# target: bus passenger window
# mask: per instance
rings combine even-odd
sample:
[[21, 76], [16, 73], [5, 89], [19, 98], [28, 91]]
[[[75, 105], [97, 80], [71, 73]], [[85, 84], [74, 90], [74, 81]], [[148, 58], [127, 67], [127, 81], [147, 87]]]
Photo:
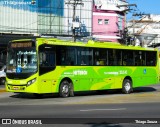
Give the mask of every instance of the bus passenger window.
[[81, 65], [86, 65], [83, 59], [81, 61]]
[[146, 54], [146, 62], [147, 66], [156, 66], [156, 55], [157, 55], [156, 51], [154, 52], [147, 51]]
[[114, 60], [115, 56], [114, 55], [114, 51], [112, 49], [108, 49], [108, 64], [109, 66], [113, 66], [114, 64]]
[[131, 50], [122, 50], [122, 65], [127, 66], [133, 66], [134, 65], [133, 56], [133, 51]]
[[57, 65], [66, 66], [71, 66], [76, 65], [77, 61], [76, 63], [76, 56], [75, 58], [76, 54], [76, 50], [75, 49], [77, 48], [70, 46], [72, 47], [68, 46], [57, 46], [56, 49], [56, 61]]

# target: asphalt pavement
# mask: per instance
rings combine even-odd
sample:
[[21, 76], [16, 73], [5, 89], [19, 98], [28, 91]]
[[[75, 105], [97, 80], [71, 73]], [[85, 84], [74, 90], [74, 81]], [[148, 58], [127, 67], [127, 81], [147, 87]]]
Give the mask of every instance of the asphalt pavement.
[[[94, 92], [90, 92], [76, 93], [74, 97], [64, 98], [60, 98], [56, 96], [47, 96], [41, 99], [37, 99], [30, 95], [26, 94], [22, 94], [5, 92], [5, 85], [0, 85], [1, 96], [0, 97], [1, 102], [0, 105], [1, 113], [1, 118], [12, 118], [10, 119], [19, 118], [29, 119], [33, 118], [37, 119], [41, 119], [44, 125], [46, 119], [48, 121], [46, 123], [51, 121], [51, 124], [47, 124], [46, 126], [50, 125], [56, 127], [108, 127], [129, 127], [127, 126], [134, 127], [159, 127], [160, 119], [159, 121], [160, 115], [160, 85], [147, 86], [143, 87], [135, 88], [134, 93], [128, 94], [121, 94], [121, 91], [114, 91], [110, 90], [104, 91], [98, 93]], [[154, 120], [158, 121], [158, 124], [149, 124], [137, 123], [140, 122], [145, 122], [149, 120]], [[120, 117], [122, 121], [118, 122], [115, 120], [119, 120]], [[111, 124], [107, 124], [108, 120]], [[97, 124], [89, 124], [93, 122]], [[59, 123], [58, 123], [56, 118], [58, 118]], [[77, 122], [76, 124], [76, 120], [81, 120]], [[75, 124], [69, 124], [71, 123], [75, 122]], [[89, 119], [83, 119], [87, 117]], [[110, 120], [114, 120], [111, 123]], [[60, 123], [63, 121], [61, 125]], [[81, 122], [82, 119], [82, 124]]]
[[[41, 101], [37, 101], [33, 100], [36, 99], [34, 95], [32, 94], [19, 93], [15, 93], [5, 92], [5, 88], [4, 86], [0, 86], [0, 94], [1, 94], [0, 98], [2, 98], [6, 97], [8, 99], [5, 99], [1, 100], [1, 104], [11, 104], [13, 101], [13, 104], [18, 104], [20, 103], [19, 99], [23, 100], [26, 99], [28, 100], [23, 102], [24, 105], [35, 105], [40, 104], [38, 105], [44, 104], [42, 105], [55, 104], [65, 105], [76, 104], [100, 104], [111, 103], [109, 104], [118, 103], [145, 103], [160, 102], [160, 85], [152, 85], [154, 86], [150, 86], [135, 88], [133, 93], [129, 94], [122, 94], [121, 90], [115, 91], [117, 90], [109, 90], [98, 92], [96, 91], [75, 93], [75, 97], [64, 98], [60, 98], [57, 94], [49, 94], [44, 95], [43, 100], [43, 104]], [[53, 100], [54, 98], [54, 102]]]

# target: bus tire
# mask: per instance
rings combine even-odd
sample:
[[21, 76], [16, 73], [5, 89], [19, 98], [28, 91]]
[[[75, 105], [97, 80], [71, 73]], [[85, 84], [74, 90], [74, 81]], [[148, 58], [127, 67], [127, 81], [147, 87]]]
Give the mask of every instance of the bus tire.
[[69, 88], [70, 92], [69, 95], [71, 96], [69, 97], [74, 97], [74, 90], [73, 85], [74, 84], [70, 83], [70, 90]]
[[63, 80], [60, 85], [59, 92], [60, 97], [66, 98], [64, 97], [69, 97], [70, 93], [70, 82], [69, 84], [68, 80]]
[[126, 94], [130, 94], [132, 90], [132, 84], [131, 80], [127, 79], [124, 79], [122, 87], [122, 92]]

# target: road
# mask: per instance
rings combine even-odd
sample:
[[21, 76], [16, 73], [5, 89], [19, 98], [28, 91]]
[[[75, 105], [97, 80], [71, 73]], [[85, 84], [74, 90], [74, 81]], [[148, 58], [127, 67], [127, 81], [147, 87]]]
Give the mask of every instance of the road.
[[[152, 86], [135, 89], [133, 94], [122, 94], [118, 91], [106, 91], [102, 94], [98, 94], [97, 92], [77, 93], [75, 97], [65, 98], [60, 98], [56, 95], [47, 95], [41, 99], [36, 99], [33, 95], [29, 94], [19, 94], [3, 92], [0, 93], [0, 118], [23, 119], [41, 119], [43, 124], [48, 123], [52, 123], [56, 127], [66, 126], [66, 124], [69, 126], [73, 126], [78, 124], [78, 127], [82, 126], [91, 127], [105, 127], [108, 123], [112, 123], [112, 127], [114, 125], [118, 127], [137, 126], [149, 126], [150, 124], [146, 124], [143, 122], [153, 122], [157, 121], [158, 122], [151, 125], [154, 126], [160, 126], [160, 85], [156, 86]], [[87, 124], [89, 123], [95, 123], [93, 124]]]

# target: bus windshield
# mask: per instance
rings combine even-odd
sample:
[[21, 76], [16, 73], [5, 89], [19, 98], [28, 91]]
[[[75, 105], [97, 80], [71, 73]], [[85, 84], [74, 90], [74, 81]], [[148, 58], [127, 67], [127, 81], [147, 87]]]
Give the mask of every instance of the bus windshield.
[[33, 73], [37, 71], [37, 57], [36, 50], [33, 48], [27, 48], [23, 49], [19, 48], [13, 48], [13, 49], [11, 48], [8, 52], [7, 67], [7, 73]]

